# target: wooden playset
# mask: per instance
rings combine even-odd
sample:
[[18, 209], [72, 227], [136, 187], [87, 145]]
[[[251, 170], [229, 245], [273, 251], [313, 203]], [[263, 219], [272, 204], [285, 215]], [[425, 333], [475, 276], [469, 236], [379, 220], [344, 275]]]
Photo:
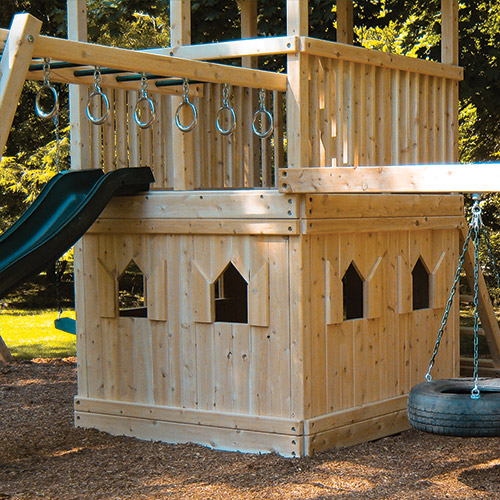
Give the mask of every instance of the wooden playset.
[[[149, 192], [113, 199], [75, 248], [76, 305], [78, 322], [78, 394], [75, 400], [75, 425], [154, 440], [201, 443], [215, 448], [303, 456], [322, 449], [359, 443], [398, 432], [408, 427], [405, 411], [409, 389], [423, 379], [453, 279], [466, 224], [460, 192], [499, 190], [491, 165], [479, 165], [472, 176], [470, 167], [458, 166], [458, 83], [463, 75], [458, 63], [458, 1], [442, 1], [442, 62], [432, 62], [352, 46], [352, 0], [337, 0], [337, 43], [308, 37], [308, 1], [286, 0], [287, 36], [257, 39], [256, 0], [238, 0], [241, 17], [241, 40], [190, 46], [190, 0], [170, 1], [171, 48], [136, 51], [86, 44], [86, 1], [68, 0], [69, 41], [39, 35], [40, 23], [29, 15], [17, 15], [10, 31], [0, 31], [4, 52], [2, 63], [2, 111], [15, 107], [23, 80], [44, 78], [31, 59], [51, 58], [51, 80], [70, 84], [71, 169], [151, 167], [156, 179]], [[457, 304], [453, 305], [434, 374], [439, 378], [459, 376], [459, 321]], [[132, 263], [143, 273], [145, 301], [139, 310], [119, 311], [119, 279]], [[500, 334], [481, 281], [482, 318], [495, 362], [499, 361]], [[133, 116], [143, 91], [154, 100], [156, 121], [147, 127]], [[286, 74], [256, 70], [259, 55], [286, 56]], [[86, 117], [101, 118], [103, 97], [88, 99], [96, 89], [106, 94], [110, 113], [102, 125], [92, 124]], [[0, 122], [0, 146], [4, 146], [11, 120]], [[7, 71], [6, 49], [17, 50], [17, 62]], [[241, 57], [241, 67], [218, 64], [215, 60]]]

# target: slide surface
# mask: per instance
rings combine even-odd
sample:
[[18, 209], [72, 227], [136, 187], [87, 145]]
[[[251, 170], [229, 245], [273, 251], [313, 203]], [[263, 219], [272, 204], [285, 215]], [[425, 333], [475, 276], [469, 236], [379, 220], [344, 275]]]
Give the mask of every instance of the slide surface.
[[109, 201], [115, 195], [128, 195], [140, 191], [148, 190], [150, 183], [154, 182], [153, 174], [148, 167], [119, 169], [105, 174], [99, 169], [67, 171], [57, 174], [51, 179], [34, 202], [14, 224], [0, 236], [0, 297], [4, 296], [19, 284], [40, 272], [50, 263], [57, 259], [76, 243], [98, 217]]

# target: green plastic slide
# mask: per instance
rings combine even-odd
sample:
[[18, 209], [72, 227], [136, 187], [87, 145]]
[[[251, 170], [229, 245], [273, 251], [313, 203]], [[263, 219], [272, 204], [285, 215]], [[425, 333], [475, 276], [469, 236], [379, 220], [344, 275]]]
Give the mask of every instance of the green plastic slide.
[[68, 171], [57, 174], [51, 179], [34, 202], [14, 224], [0, 236], [0, 297], [5, 296], [18, 285], [40, 272], [49, 264], [57, 259], [76, 243], [98, 217], [109, 201], [115, 195], [126, 195], [148, 190], [150, 183], [154, 182], [153, 174], [148, 167], [119, 169], [105, 174], [98, 169]]

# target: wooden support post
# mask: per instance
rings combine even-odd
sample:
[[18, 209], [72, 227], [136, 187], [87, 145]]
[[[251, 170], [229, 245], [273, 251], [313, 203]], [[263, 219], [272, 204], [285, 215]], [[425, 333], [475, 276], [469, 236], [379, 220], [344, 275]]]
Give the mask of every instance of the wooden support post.
[[[173, 184], [175, 190], [188, 190], [194, 188], [194, 159], [192, 154], [195, 146], [192, 133], [183, 133], [175, 127], [172, 128], [173, 140], [173, 144], [178, 144], [179, 147], [174, 148], [174, 175]], [[191, 0], [170, 0], [171, 44], [172, 47], [191, 44]], [[173, 98], [173, 108], [175, 111], [181, 102], [181, 98]], [[189, 117], [182, 122], [189, 122]]]
[[[479, 299], [478, 310], [481, 322], [487, 342], [495, 367], [500, 368], [500, 330], [493, 306], [487, 288], [483, 275], [480, 268], [478, 281], [479, 291]], [[473, 249], [470, 245], [464, 261], [464, 268], [469, 285], [472, 291], [474, 286], [474, 258]], [[467, 230], [467, 224], [465, 223], [460, 232], [460, 247], [463, 247], [466, 238]]]
[[[459, 12], [458, 0], [441, 0], [441, 59], [444, 64], [459, 65], [459, 43], [458, 10]], [[459, 103], [458, 94], [458, 82], [453, 81], [448, 84], [451, 85], [450, 95], [449, 112], [452, 119], [452, 124], [451, 137], [453, 153], [453, 161], [457, 162], [459, 157], [458, 148], [458, 107]]]
[[40, 31], [42, 22], [29, 14], [17, 14], [13, 20], [0, 62], [0, 117], [0, 153], [3, 153], [21, 94], [28, 69], [31, 61], [36, 39]]
[[342, 43], [353, 45], [353, 0], [337, 0], [337, 42]]
[[[256, 38], [258, 33], [257, 28], [257, 0], [237, 0], [240, 9], [241, 25], [241, 39]], [[256, 56], [246, 56], [242, 58], [242, 66], [245, 67], [256, 68], [258, 65]]]
[[[71, 160], [71, 169], [93, 168], [97, 168], [99, 165], [92, 165], [90, 158], [90, 144], [89, 140], [90, 134], [90, 123], [86, 116], [86, 110], [88, 95], [88, 90], [86, 86], [71, 84], [69, 88], [70, 121], [71, 127], [70, 138]], [[86, 0], [67, 0], [67, 7], [68, 33], [68, 39], [87, 42], [87, 4]]]
[[[287, 118], [288, 140], [288, 161], [289, 167], [303, 167], [309, 164], [310, 157], [309, 148], [309, 139], [307, 135], [309, 115], [309, 105], [308, 64], [309, 56], [300, 52], [296, 54], [289, 54], [287, 60], [287, 72], [288, 76], [287, 89]], [[287, 36], [308, 36], [308, 1], [287, 0]]]
[[458, 38], [458, 0], [441, 0], [441, 59], [442, 63], [447, 64], [458, 65], [458, 51], [459, 47]]

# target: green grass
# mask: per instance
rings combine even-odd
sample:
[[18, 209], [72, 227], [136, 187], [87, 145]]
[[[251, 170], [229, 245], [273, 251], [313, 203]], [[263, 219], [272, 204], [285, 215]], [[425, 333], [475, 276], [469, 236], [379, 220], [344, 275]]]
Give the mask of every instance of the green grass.
[[[0, 334], [8, 347], [13, 357], [17, 360], [39, 358], [62, 358], [76, 355], [76, 336], [56, 330], [54, 326], [54, 320], [58, 317], [58, 312], [54, 310], [33, 311], [19, 310], [3, 310], [0, 315]], [[65, 312], [63, 316], [75, 318], [75, 312]]]

